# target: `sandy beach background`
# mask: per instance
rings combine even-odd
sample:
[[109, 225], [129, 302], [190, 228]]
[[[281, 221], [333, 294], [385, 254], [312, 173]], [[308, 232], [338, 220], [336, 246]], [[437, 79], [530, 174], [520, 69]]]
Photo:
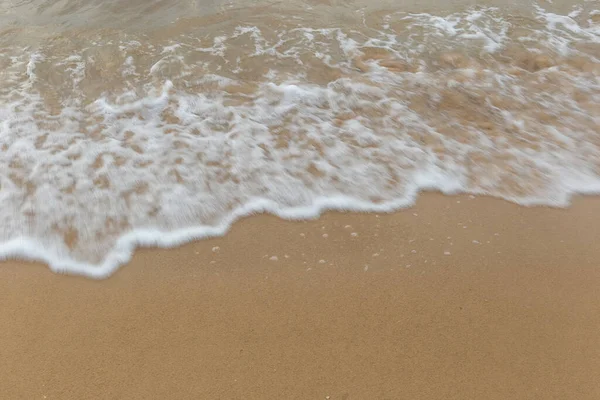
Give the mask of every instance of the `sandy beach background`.
[[499, 399], [600, 399], [600, 297], [599, 198], [579, 198], [570, 209], [524, 208], [500, 200], [427, 194], [411, 209], [389, 215], [332, 213], [310, 222], [288, 222], [269, 216], [255, 216], [238, 222], [226, 237], [193, 243], [174, 250], [145, 249], [137, 252], [132, 262], [105, 281], [52, 274], [45, 266], [12, 261], [0, 264], [0, 392], [5, 399]]
[[[0, 262], [0, 400], [86, 399], [513, 400], [600, 400], [600, 197], [570, 197], [600, 194], [600, 10], [597, 1], [530, 1], [299, 0], [278, 2], [234, 0], [0, 0], [0, 257], [42, 260], [55, 269], [89, 277], [53, 274], [46, 265], [18, 261]], [[328, 213], [314, 220], [320, 209], [390, 211], [405, 207], [418, 197], [416, 206], [390, 214]], [[134, 243], [173, 248], [198, 237], [226, 235], [170, 249], [140, 249], [126, 266]], [[233, 223], [240, 216], [265, 211], [307, 222], [294, 222], [259, 214]], [[424, 190], [468, 195], [419, 194]], [[534, 204], [566, 208], [523, 207]]]

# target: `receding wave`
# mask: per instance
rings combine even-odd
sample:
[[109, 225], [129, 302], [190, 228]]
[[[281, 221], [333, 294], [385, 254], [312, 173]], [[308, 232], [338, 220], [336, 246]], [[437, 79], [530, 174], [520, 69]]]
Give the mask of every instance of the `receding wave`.
[[312, 218], [324, 210], [390, 211], [412, 204], [420, 190], [491, 195], [526, 205], [566, 206], [574, 193], [600, 193], [600, 14], [589, 1], [565, 14], [551, 12], [534, 3], [520, 16], [492, 7], [469, 8], [446, 14], [382, 11], [361, 14], [361, 24], [317, 24], [301, 11], [275, 17], [253, 16], [238, 19], [182, 18], [153, 30], [69, 27], [48, 34], [14, 25], [0, 34], [0, 256], [43, 260], [54, 270], [103, 277], [128, 260], [137, 245], [172, 246], [194, 239], [223, 234], [237, 218], [255, 212], [270, 212], [285, 218]]

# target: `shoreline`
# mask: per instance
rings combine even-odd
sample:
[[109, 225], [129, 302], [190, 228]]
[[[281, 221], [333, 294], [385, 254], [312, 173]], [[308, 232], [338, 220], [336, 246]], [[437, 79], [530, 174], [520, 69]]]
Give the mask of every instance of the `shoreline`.
[[285, 222], [299, 223], [319, 220], [325, 215], [391, 215], [410, 211], [418, 203], [421, 196], [434, 196], [453, 197], [471, 200], [475, 198], [506, 202], [523, 208], [568, 209], [573, 203], [573, 199], [594, 198], [595, 195], [587, 194], [571, 195], [566, 204], [523, 203], [489, 195], [475, 195], [468, 193], [445, 193], [439, 190], [420, 190], [409, 200], [398, 201], [379, 204], [363, 204], [352, 198], [319, 199], [310, 207], [301, 207], [275, 211], [271, 201], [263, 199], [235, 210], [221, 223], [215, 226], [201, 225], [170, 231], [164, 231], [153, 229], [138, 229], [121, 235], [107, 256], [99, 264], [90, 264], [75, 260], [58, 261], [56, 257], [47, 252], [38, 250], [43, 246], [28, 238], [19, 238], [4, 243], [4, 248], [0, 247], [0, 263], [22, 263], [43, 264], [54, 273], [62, 275], [79, 276], [90, 279], [101, 280], [108, 279], [115, 273], [132, 262], [136, 253], [144, 249], [173, 250], [201, 241], [218, 239], [227, 236], [234, 225], [247, 218], [277, 218]]
[[193, 242], [174, 249], [137, 249], [132, 261], [105, 280], [55, 274], [42, 264], [12, 261], [0, 262], [0, 320], [6, 328], [0, 334], [2, 391], [9, 398], [77, 399], [98, 397], [131, 398], [282, 398], [379, 399], [484, 398], [597, 399], [600, 389], [594, 372], [600, 370], [600, 249], [595, 245], [600, 237], [600, 227], [595, 223], [600, 207], [600, 197], [577, 197], [569, 208], [523, 207], [494, 198], [421, 194], [415, 206], [387, 215], [327, 212], [315, 220], [295, 222], [264, 214], [238, 220], [225, 236]]

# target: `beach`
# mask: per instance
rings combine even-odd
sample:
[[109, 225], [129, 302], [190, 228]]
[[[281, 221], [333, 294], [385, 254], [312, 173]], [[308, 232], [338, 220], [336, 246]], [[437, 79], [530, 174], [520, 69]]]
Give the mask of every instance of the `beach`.
[[44, 265], [10, 261], [0, 264], [0, 392], [5, 399], [171, 398], [186, 399], [591, 399], [600, 398], [600, 311], [599, 225], [600, 199], [592, 197], [576, 198], [569, 209], [529, 208], [486, 197], [432, 195], [423, 194], [414, 207], [390, 214], [329, 213], [308, 222], [288, 221], [266, 215], [248, 217], [236, 223], [225, 237], [200, 241], [171, 250], [139, 249], [131, 262], [105, 281], [53, 274]]
[[26, 0], [0, 3], [0, 399], [220, 399], [427, 400], [600, 399], [600, 138], [600, 7], [598, 1], [432, 1], [298, 0], [273, 3], [261, 0]]

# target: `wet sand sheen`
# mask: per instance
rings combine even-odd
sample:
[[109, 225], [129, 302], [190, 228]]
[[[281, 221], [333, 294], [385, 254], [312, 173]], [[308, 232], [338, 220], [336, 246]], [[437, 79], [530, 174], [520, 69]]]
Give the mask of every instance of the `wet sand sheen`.
[[524, 208], [495, 199], [423, 195], [414, 208], [390, 215], [328, 214], [313, 222], [287, 222], [267, 215], [238, 221], [224, 238], [203, 241], [172, 250], [138, 250], [132, 263], [104, 282], [54, 275], [44, 266], [12, 262], [0, 264], [0, 375], [0, 392], [9, 399], [162, 398], [193, 399], [211, 398], [386, 399], [600, 399], [597, 372], [600, 368], [600, 250], [596, 244], [600, 235], [598, 198], [577, 199], [570, 209]]

